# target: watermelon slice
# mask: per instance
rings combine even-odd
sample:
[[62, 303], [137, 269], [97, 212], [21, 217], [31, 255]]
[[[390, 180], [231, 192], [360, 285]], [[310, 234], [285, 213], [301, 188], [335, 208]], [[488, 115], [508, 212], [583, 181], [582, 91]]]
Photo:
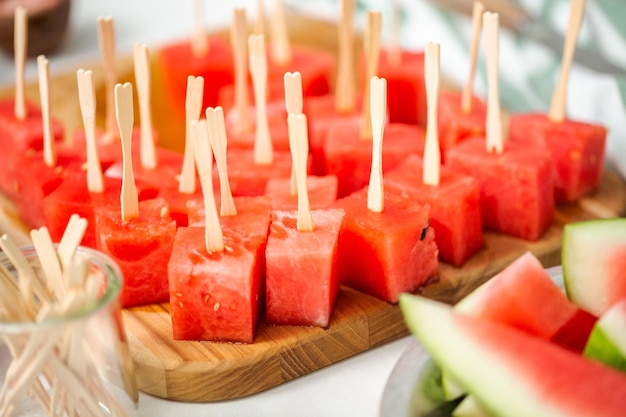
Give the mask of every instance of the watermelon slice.
[[[343, 123], [333, 123], [327, 133], [323, 148], [325, 159], [327, 163], [326, 172], [338, 176], [338, 198], [343, 197], [368, 185], [370, 176], [372, 156], [372, 141], [360, 138], [361, 119], [351, 119]], [[419, 126], [399, 123], [385, 124], [384, 137], [382, 149], [382, 162], [383, 172], [393, 169], [411, 154], [423, 155], [425, 138], [423, 129]]]
[[[141, 165], [140, 152], [132, 152], [132, 165], [134, 176], [136, 180], [157, 189], [164, 188], [173, 188], [178, 187], [178, 177], [181, 171], [183, 156], [182, 154], [165, 148], [156, 147], [156, 166], [153, 168], [147, 168]], [[121, 180], [123, 171], [123, 160], [119, 160], [103, 172], [105, 176]], [[138, 143], [136, 139], [133, 143]]]
[[505, 141], [503, 153], [487, 152], [484, 137], [478, 137], [465, 140], [447, 151], [446, 166], [479, 180], [481, 191], [481, 210], [484, 227], [499, 232], [533, 241], [538, 240], [552, 223], [554, 210], [554, 197], [551, 159], [546, 153], [518, 142]]
[[429, 226], [429, 206], [416, 204], [410, 199], [394, 193], [388, 192], [384, 194], [384, 210], [381, 214], [367, 209], [367, 190], [363, 189], [337, 201], [332, 207], [343, 208], [345, 212], [344, 223], [340, 233], [338, 252], [341, 282], [360, 291], [395, 304], [400, 293], [415, 291], [437, 276], [439, 265], [433, 228]]
[[311, 211], [315, 230], [309, 231], [297, 231], [297, 224], [298, 211], [273, 211], [266, 251], [266, 318], [269, 323], [274, 324], [328, 327], [330, 322], [339, 288], [339, 282], [337, 270], [337, 243], [344, 213], [341, 209], [321, 209]]
[[575, 303], [596, 316], [601, 317], [613, 304], [626, 296], [626, 218], [592, 220], [568, 224], [564, 227], [562, 249], [562, 261], [565, 286], [568, 297]]
[[[289, 141], [286, 109], [284, 101], [268, 102], [266, 110], [269, 132], [272, 143], [273, 149], [277, 151], [289, 151]], [[256, 136], [256, 119], [255, 115], [256, 109], [252, 107], [250, 117], [251, 125], [249, 131], [239, 132], [236, 125], [237, 119], [237, 112], [234, 108], [227, 111], [225, 124], [229, 150], [237, 148], [244, 149], [253, 149]]]
[[510, 264], [498, 274], [480, 286], [456, 304], [455, 309], [461, 313], [504, 324], [540, 338], [548, 340], [554, 336], [579, 310], [577, 306], [569, 301], [564, 293], [552, 280], [538, 259], [531, 252], [527, 252]]
[[[338, 184], [337, 177], [333, 175], [327, 175], [323, 176], [307, 176], [307, 185], [310, 209], [315, 209], [326, 208], [336, 201]], [[270, 179], [267, 184], [265, 195], [271, 199], [272, 203], [273, 210], [297, 210], [298, 202], [298, 195], [291, 193], [291, 178], [278, 178]]]
[[545, 149], [551, 155], [555, 176], [555, 197], [557, 202], [574, 202], [593, 191], [600, 183], [604, 162], [607, 129], [603, 126], [567, 119], [559, 123], [551, 122], [547, 115], [541, 114], [520, 114], [510, 117], [509, 136], [511, 141], [518, 141], [528, 146]]
[[585, 356], [598, 360], [603, 363], [616, 369], [626, 372], [626, 298], [624, 298], [608, 310], [599, 320], [593, 330], [584, 351]]
[[417, 203], [430, 205], [430, 224], [434, 230], [440, 259], [455, 266], [460, 266], [483, 246], [483, 237], [480, 207], [480, 191], [478, 182], [475, 178], [452, 171], [443, 165], [440, 170], [440, 185], [434, 186], [424, 184], [422, 179], [423, 167], [423, 159], [416, 155], [410, 155], [404, 162], [386, 174], [384, 179], [385, 189], [394, 191], [405, 195]]
[[97, 249], [111, 257], [119, 266], [124, 277], [124, 284], [119, 298], [121, 307], [128, 307], [169, 301], [169, 292], [167, 274], [167, 263], [170, 257], [176, 231], [176, 225], [169, 215], [166, 202], [161, 198], [139, 201], [139, 217], [126, 221], [121, 220], [121, 212], [119, 203], [113, 205], [96, 207], [95, 212], [97, 243]]
[[501, 324], [457, 313], [447, 305], [418, 296], [403, 293], [400, 298], [400, 306], [408, 326], [411, 331], [440, 366], [447, 371], [492, 415], [516, 417], [524, 416], [623, 416], [626, 409], [626, 376], [608, 367]]
[[486, 133], [485, 123], [486, 124], [487, 113], [486, 104], [482, 100], [477, 97], [472, 97], [472, 106], [470, 112], [464, 112], [461, 105], [461, 93], [457, 91], [451, 91], [443, 90], [439, 92], [438, 101], [438, 126], [440, 150], [442, 163], [445, 163], [445, 158], [447, 151], [458, 143], [468, 138], [478, 136], [484, 136]]
[[[290, 153], [277, 151], [273, 152], [273, 162], [269, 164], [256, 164], [254, 161], [253, 150], [247, 149], [229, 149], [227, 156], [228, 175], [233, 196], [260, 196], [264, 194], [269, 179], [274, 178], [287, 178], [291, 177], [292, 162]], [[214, 166], [214, 184], [217, 180], [218, 176], [216, 166]]]

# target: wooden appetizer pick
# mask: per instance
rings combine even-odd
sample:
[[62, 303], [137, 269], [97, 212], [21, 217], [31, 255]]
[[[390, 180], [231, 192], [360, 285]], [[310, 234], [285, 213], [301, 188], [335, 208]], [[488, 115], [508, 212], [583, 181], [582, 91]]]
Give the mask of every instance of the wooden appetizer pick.
[[27, 113], [25, 102], [25, 83], [24, 78], [26, 55], [28, 39], [28, 32], [27, 28], [28, 22], [28, 12], [26, 8], [22, 6], [15, 7], [14, 24], [14, 49], [15, 71], [16, 80], [15, 81], [15, 100], [14, 109], [16, 120], [25, 120]]
[[194, 149], [194, 154], [197, 168], [199, 173], [203, 196], [205, 211], [205, 240], [207, 253], [220, 252], [224, 250], [224, 240], [221, 226], [215, 203], [212, 176], [212, 167], [213, 155], [209, 141], [209, 134], [206, 120], [202, 120], [192, 122], [192, 126]]
[[340, 13], [338, 28], [338, 51], [337, 76], [335, 90], [335, 107], [338, 113], [349, 113], [353, 111], [355, 106], [355, 76], [354, 53], [354, 32], [353, 27], [354, 5], [354, 0], [341, 0]]
[[265, 8], [263, 0], [257, 0], [257, 12], [256, 17], [254, 23], [254, 34], [261, 34], [265, 35]]
[[[303, 109], [303, 102], [302, 83], [301, 76], [299, 72], [293, 73], [285, 73], [284, 78], [285, 99], [287, 114], [288, 116], [293, 114], [296, 115], [301, 114]], [[297, 195], [297, 182], [295, 170], [295, 165], [292, 166], [291, 179], [291, 195]], [[292, 119], [288, 118], [288, 125], [290, 148], [291, 150], [291, 128], [290, 124]], [[308, 152], [308, 139], [307, 141], [307, 154]]]
[[577, 40], [583, 17], [585, 5], [585, 0], [571, 0], [570, 14], [561, 64], [561, 69], [557, 85], [553, 94], [549, 115], [549, 119], [553, 122], [559, 123], [564, 121], [566, 112], [567, 92], [567, 87], [571, 65], [573, 58]]
[[381, 13], [377, 11], [368, 10], [364, 38], [364, 47], [366, 60], [365, 77], [366, 82], [364, 87], [362, 111], [361, 134], [362, 139], [370, 140], [372, 137], [372, 129], [370, 109], [370, 80], [378, 73], [378, 64], [380, 52]]
[[115, 112], [115, 95], [114, 90], [117, 83], [117, 75], [115, 59], [115, 40], [114, 25], [112, 17], [99, 17], [97, 21], [98, 27], [98, 35], [105, 75], [106, 101], [105, 122], [105, 135], [108, 140], [118, 137], [116, 125]]
[[194, 20], [194, 29], [191, 40], [191, 45], [192, 53], [197, 57], [205, 57], [209, 52], [209, 45], [206, 28], [204, 22], [204, 0], [194, 0], [193, 6]]
[[370, 114], [373, 150], [372, 151], [372, 161], [368, 191], [368, 198], [367, 205], [369, 210], [375, 212], [382, 212], [384, 208], [384, 192], [382, 176], [382, 153], [383, 137], [386, 114], [386, 80], [373, 76], [370, 81]]
[[80, 69], [77, 72], [78, 89], [80, 108], [85, 132], [87, 160], [87, 184], [89, 192], [102, 193], [104, 190], [104, 180], [96, 143], [95, 120], [95, 113], [96, 105], [95, 90], [92, 77], [92, 71]]
[[190, 75], [187, 81], [187, 85], [185, 109], [186, 124], [185, 141], [185, 147], [179, 183], [179, 192], [189, 194], [194, 193], [196, 188], [195, 179], [195, 169], [194, 160], [193, 141], [191, 137], [191, 122], [199, 120], [202, 111], [204, 84], [204, 78]]
[[153, 129], [151, 107], [151, 86], [150, 88], [151, 81], [150, 66], [147, 46], [143, 44], [135, 44], [133, 57], [134, 58], [135, 81], [139, 105], [140, 119], [140, 159], [142, 167], [148, 169], [154, 169], [157, 163], [156, 158], [155, 143], [153, 135]]
[[487, 106], [486, 146], [488, 152], [494, 151], [498, 153], [502, 153], [503, 147], [503, 138], [500, 103], [499, 96], [498, 80], [499, 70], [499, 16], [497, 13], [485, 12], [483, 15], [483, 23], [485, 30], [485, 36], [487, 68], [488, 97]]
[[470, 61], [468, 78], [467, 79], [462, 92], [461, 104], [463, 112], [470, 113], [472, 109], [473, 86], [475, 77], [475, 72], [479, 46], [480, 34], [482, 26], [482, 18], [484, 11], [484, 5], [479, 1], [475, 1], [473, 6], [472, 23], [472, 35], [470, 49]]
[[307, 122], [306, 115], [301, 114], [289, 114], [288, 118], [290, 147], [297, 185], [298, 205], [297, 230], [302, 231], [314, 231], [314, 227], [309, 200], [307, 182], [308, 138], [307, 131]]
[[250, 106], [248, 90], [248, 68], [247, 45], [247, 22], [245, 9], [236, 7], [233, 11], [233, 22], [231, 28], [231, 42], [233, 51], [234, 65], [234, 106], [236, 110], [236, 115], [235, 132], [239, 134], [250, 131], [252, 124], [250, 116]]
[[139, 217], [138, 202], [138, 195], [133, 173], [131, 149], [132, 133], [134, 117], [133, 116], [133, 105], [132, 86], [129, 82], [124, 84], [117, 84], [115, 87], [115, 112], [118, 124], [120, 137], [122, 144], [123, 172], [122, 177], [121, 200], [121, 216], [123, 221]]
[[274, 5], [271, 17], [271, 52], [272, 62], [279, 65], [286, 65], [290, 63], [292, 59], [292, 55], [283, 2], [282, 0], [274, 0]]
[[52, 133], [50, 110], [49, 77], [49, 60], [41, 54], [37, 59], [39, 86], [42, 116], [43, 130], [43, 139], [44, 147], [43, 149], [44, 161], [47, 166], [52, 167], [56, 166], [57, 160], [56, 150]]
[[440, 184], [440, 171], [441, 159], [438, 135], [438, 126], [437, 115], [440, 78], [440, 45], [428, 42], [426, 46], [425, 53], [425, 77], [427, 101], [427, 124], [424, 155], [423, 183], [436, 186]]
[[401, 23], [400, 25], [401, 14], [398, 0], [391, 0], [389, 5], [391, 18], [390, 21], [391, 28], [390, 29], [390, 40], [388, 46], [388, 59], [393, 66], [398, 67], [402, 64], [402, 58], [400, 41], [401, 33]]
[[248, 38], [249, 58], [249, 65], [252, 76], [255, 100], [256, 114], [256, 133], [254, 145], [254, 160], [256, 164], [271, 164], [273, 161], [273, 148], [270, 135], [267, 114], [267, 104], [266, 100], [267, 86], [267, 63], [265, 49], [265, 41], [263, 35], [253, 35]]
[[233, 216], [237, 214], [237, 210], [233, 198], [228, 177], [227, 162], [227, 139], [223, 109], [219, 106], [215, 108], [207, 108], [205, 113], [209, 132], [209, 141], [216, 161], [219, 178], [220, 188], [220, 216]]

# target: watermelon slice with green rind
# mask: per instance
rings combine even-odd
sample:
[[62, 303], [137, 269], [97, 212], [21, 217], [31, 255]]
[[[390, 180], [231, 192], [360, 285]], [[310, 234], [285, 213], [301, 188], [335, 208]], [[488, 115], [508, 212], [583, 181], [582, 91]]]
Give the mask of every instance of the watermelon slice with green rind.
[[571, 223], [564, 226], [562, 244], [562, 263], [565, 287], [568, 297], [586, 311], [600, 317], [615, 303], [622, 298], [626, 298], [626, 218], [616, 218], [612, 219], [602, 219]]
[[458, 314], [447, 305], [418, 296], [405, 293], [401, 295], [399, 303], [408, 327], [438, 364], [449, 372], [491, 415], [516, 417], [521, 416], [623, 416], [626, 409], [626, 376], [611, 368], [501, 324]]
[[585, 356], [598, 360], [607, 365], [619, 370], [626, 372], [626, 298], [616, 304], [600, 318], [594, 327], [584, 351]]

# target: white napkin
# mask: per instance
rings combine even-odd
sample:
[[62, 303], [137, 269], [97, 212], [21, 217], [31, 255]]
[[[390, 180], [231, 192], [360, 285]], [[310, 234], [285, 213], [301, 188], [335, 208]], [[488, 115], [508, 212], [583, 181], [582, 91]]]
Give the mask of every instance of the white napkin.
[[[547, 112], [560, 68], [561, 54], [555, 54], [546, 47], [525, 39], [516, 38], [502, 27], [500, 41], [500, 94], [502, 105], [513, 112]], [[598, 73], [574, 63], [571, 70], [568, 88], [567, 113], [569, 118], [603, 125], [608, 128], [607, 163], [617, 170], [626, 178], [626, 80]], [[422, 49], [427, 42], [438, 42], [441, 47], [441, 72], [449, 79], [460, 86], [464, 84], [468, 74], [468, 54], [471, 31], [470, 18], [441, 11], [432, 0], [396, 0], [401, 10], [401, 45], [408, 49]], [[587, 0], [583, 24], [579, 38], [579, 43], [611, 56], [614, 61], [626, 66], [626, 28], [623, 24], [623, 18], [626, 14], [626, 2], [605, 0]], [[569, 0], [516, 0], [532, 14], [543, 17], [559, 32], [565, 33], [569, 16]], [[354, 23], [358, 28], [363, 26], [365, 9], [381, 10], [383, 16], [383, 42], [388, 41], [390, 34], [392, 0], [358, 0], [357, 5], [358, 13]], [[332, 19], [337, 19], [339, 8], [337, 0], [313, 1], [307, 2], [291, 0], [291, 6], [301, 8], [305, 12]], [[476, 94], [484, 97], [486, 93], [486, 72], [482, 43], [475, 85]]]

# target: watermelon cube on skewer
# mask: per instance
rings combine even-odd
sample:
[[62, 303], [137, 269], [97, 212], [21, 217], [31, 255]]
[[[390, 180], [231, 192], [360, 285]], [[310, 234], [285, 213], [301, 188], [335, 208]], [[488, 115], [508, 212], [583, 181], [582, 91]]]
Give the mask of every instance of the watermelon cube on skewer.
[[[194, 138], [194, 152], [201, 179], [204, 201], [205, 218], [204, 227], [182, 227], [178, 229], [172, 255], [168, 265], [170, 300], [170, 309], [175, 340], [206, 340], [249, 343], [253, 341], [263, 296], [264, 252], [268, 233], [270, 205], [268, 199], [260, 198], [266, 203], [253, 206], [249, 204], [247, 216], [241, 218], [233, 204], [232, 213], [219, 219], [213, 194], [211, 142], [222, 141], [222, 147], [227, 138], [208, 138], [221, 133], [214, 128], [218, 117], [224, 118], [220, 108], [207, 110], [207, 119], [212, 128], [210, 134], [205, 121], [193, 122]], [[216, 153], [216, 159], [225, 158], [225, 154]], [[249, 203], [255, 202], [260, 199], [248, 198]]]

